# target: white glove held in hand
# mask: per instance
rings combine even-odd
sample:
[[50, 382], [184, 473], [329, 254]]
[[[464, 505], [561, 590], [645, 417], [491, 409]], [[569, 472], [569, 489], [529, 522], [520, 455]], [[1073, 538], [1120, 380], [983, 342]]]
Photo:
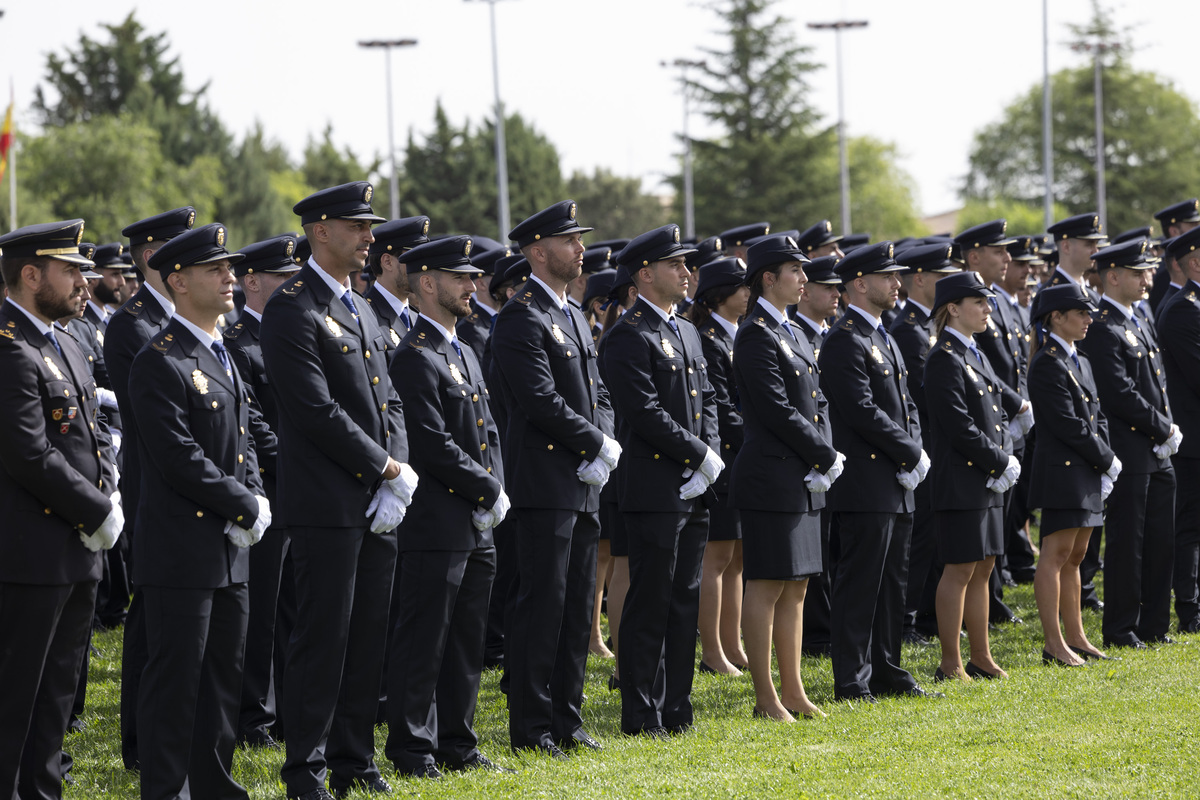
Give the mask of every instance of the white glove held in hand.
[[616, 468], [620, 457], [623, 451], [618, 442], [604, 434], [599, 458], [608, 466], [610, 471]]
[[472, 514], [472, 522], [475, 528], [481, 532], [500, 524], [503, 520], [511, 507], [511, 503], [507, 495], [502, 490], [492, 508], [485, 510], [478, 506]]
[[685, 470], [684, 477], [687, 478], [690, 472], [690, 479], [681, 487], [679, 495], [681, 500], [688, 500], [693, 499], [703, 494], [711, 484], [710, 484], [702, 473]]
[[249, 529], [238, 526], [232, 521], [227, 524], [225, 533], [238, 548], [246, 548], [260, 541], [272, 522], [272, 515], [269, 502], [265, 496], [255, 496], [259, 510], [257, 518]]
[[920, 482], [916, 474], [916, 470], [911, 471], [901, 471], [896, 474], [896, 478], [899, 484], [907, 491], [914, 491]]
[[1173, 424], [1168, 439], [1163, 443], [1154, 447], [1153, 451], [1156, 457], [1161, 460], [1166, 459], [1178, 452], [1183, 437], [1178, 425]]
[[1122, 469], [1122, 463], [1115, 455], [1109, 469], [1104, 473], [1113, 483], [1117, 480]]
[[590, 462], [585, 461], [581, 463], [577, 470], [577, 476], [581, 482], [591, 485], [602, 486], [606, 484], [611, 474], [611, 467], [600, 457], [598, 457]]
[[914, 470], [917, 474], [917, 480], [918, 484], [924, 481], [927, 476], [931, 466], [931, 461], [926, 452], [922, 448], [918, 464]]
[[400, 471], [397, 477], [383, 482], [391, 490], [405, 507], [410, 504], [419, 480], [414, 470], [406, 463], [400, 463]]
[[989, 478], [986, 484], [988, 489], [998, 494], [1006, 492], [1016, 484], [1021, 472], [1020, 464], [1015, 457], [1009, 456], [1008, 464], [1005, 470], [999, 477], [993, 478]]
[[829, 480], [830, 484], [836, 481], [844, 471], [846, 458], [844, 454], [837, 452], [833, 466], [825, 473], [825, 477]]
[[1108, 499], [1114, 488], [1114, 482], [1107, 474], [1103, 474], [1100, 479], [1101, 481], [1101, 493], [1102, 501]]
[[120, 492], [115, 492], [110, 496], [111, 508], [109, 513], [96, 531], [89, 535], [79, 534], [82, 543], [92, 552], [111, 549], [119, 538], [125, 523]]
[[[833, 483], [828, 474], [821, 474], [814, 470], [810, 470], [804, 479], [806, 486], [810, 493], [817, 494], [827, 492]], [[833, 473], [831, 468], [830, 473]]]
[[709, 485], [715, 482], [725, 466], [724, 462], [716, 452], [709, 447], [703, 461], [697, 471], [705, 477]]
[[401, 523], [405, 515], [407, 506], [386, 481], [376, 492], [367, 509], [366, 516], [373, 519], [370, 528], [373, 533], [384, 533], [393, 529]]

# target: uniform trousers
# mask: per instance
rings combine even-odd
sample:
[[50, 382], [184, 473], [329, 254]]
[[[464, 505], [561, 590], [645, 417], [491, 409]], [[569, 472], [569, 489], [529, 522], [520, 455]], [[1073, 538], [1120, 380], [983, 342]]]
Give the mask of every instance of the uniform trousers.
[[248, 799], [248, 792], [231, 777], [248, 612], [248, 589], [245, 583], [213, 589], [142, 586], [148, 656], [139, 691], [138, 716], [141, 800], [169, 800], [194, 797], [198, 800]]
[[122, 644], [120, 707], [121, 748], [123, 763], [126, 769], [135, 770], [139, 769], [139, 754], [137, 725], [140, 684], [148, 656], [147, 649], [144, 610], [144, 599], [141, 588], [135, 586], [126, 616]]
[[275, 629], [283, 563], [288, 547], [287, 533], [284, 529], [271, 527], [263, 539], [250, 548], [249, 610], [238, 731], [239, 739], [253, 738], [260, 740], [275, 726], [278, 700], [274, 671]]
[[0, 583], [0, 669], [0, 798], [59, 798], [62, 791], [62, 745], [88, 639], [95, 602], [96, 580], [55, 586]]
[[376, 535], [367, 528], [288, 528], [296, 586], [297, 613], [288, 653], [283, 700], [287, 729], [287, 755], [280, 773], [290, 795], [302, 795], [325, 785], [326, 771], [331, 771], [330, 788], [341, 790], [357, 782], [369, 782], [381, 776], [374, 762], [374, 725], [378, 706], [389, 603], [398, 544], [394, 531]]
[[905, 609], [903, 625], [905, 630], [915, 629], [918, 614], [920, 610], [924, 594], [924, 590], [930, 572], [938, 561], [938, 546], [932, 504], [932, 486], [930, 481], [923, 481], [914, 491], [915, 510], [913, 516], [913, 530], [909, 558], [909, 567], [905, 593]]
[[459, 768], [478, 753], [473, 723], [482, 670], [488, 606], [497, 563], [494, 546], [470, 551], [407, 551], [402, 554], [396, 592], [400, 602], [389, 662], [387, 715], [389, 731], [385, 752], [399, 772], [411, 772], [424, 765], [440, 763]]
[[1175, 456], [1172, 460], [1179, 489], [1176, 494], [1175, 509], [1175, 530], [1173, 584], [1176, 611], [1180, 632], [1189, 628], [1194, 631], [1200, 628], [1200, 493], [1195, 488], [1200, 485], [1200, 459]]
[[1138, 640], [1160, 640], [1169, 631], [1172, 565], [1174, 557], [1174, 507], [1176, 487], [1174, 470], [1168, 467], [1148, 474], [1121, 474], [1108, 500], [1108, 514], [1105, 525], [1105, 599], [1102, 628], [1104, 642], [1128, 646]]
[[599, 529], [598, 513], [551, 509], [513, 509], [518, 571], [516, 596], [505, 641], [505, 671], [509, 680], [508, 693], [510, 743], [514, 749], [543, 746], [570, 739], [582, 726], [581, 706], [592, 618]]
[[492, 587], [489, 605], [485, 649], [485, 667], [504, 665], [505, 634], [507, 630], [517, 581], [516, 538], [513, 521], [507, 518], [492, 530], [496, 553], [496, 572]]
[[622, 514], [628, 536], [630, 585], [621, 617], [619, 659], [622, 701], [621, 726], [623, 733], [629, 734], [660, 727], [678, 730], [693, 724], [693, 711], [690, 698], [695, 669], [700, 579], [709, 520], [709, 512], [696, 503], [693, 512], [626, 512]]
[[832, 593], [832, 663], [836, 697], [840, 699], [903, 692], [916, 685], [911, 675], [900, 667], [902, 625], [913, 514], [907, 513], [834, 512], [831, 533], [831, 548], [834, 558]]

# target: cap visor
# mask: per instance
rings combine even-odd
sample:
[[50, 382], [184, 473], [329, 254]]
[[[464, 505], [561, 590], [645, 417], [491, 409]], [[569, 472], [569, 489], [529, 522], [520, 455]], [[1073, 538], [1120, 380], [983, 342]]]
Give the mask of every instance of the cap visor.
[[342, 219], [365, 220], [372, 222], [374, 224], [379, 224], [387, 221], [386, 219], [372, 214], [365, 214], [348, 215], [337, 217]]
[[89, 267], [94, 266], [94, 262], [84, 256], [77, 254], [61, 254], [59, 255], [52, 256], [54, 259], [82, 266]]

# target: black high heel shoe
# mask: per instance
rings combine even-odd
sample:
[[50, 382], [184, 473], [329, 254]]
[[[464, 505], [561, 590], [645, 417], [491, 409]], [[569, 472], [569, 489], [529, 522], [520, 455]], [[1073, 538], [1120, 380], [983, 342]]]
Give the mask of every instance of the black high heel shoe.
[[1044, 665], [1055, 665], [1065, 667], [1083, 667], [1088, 665], [1086, 664], [1070, 664], [1049, 653], [1049, 651], [1044, 649], [1042, 653], [1042, 660]]
[[933, 679], [935, 683], [938, 683], [950, 680], [950, 676], [945, 673], [940, 666], [935, 670]]
[[996, 679], [1002, 677], [997, 673], [992, 673], [987, 671], [968, 661], [965, 667], [966, 674], [972, 678], [978, 678], [987, 680]]
[[1087, 661], [1096, 660], [1120, 660], [1119, 657], [1114, 657], [1099, 653], [1094, 653], [1078, 647], [1073, 646], [1069, 646], [1069, 649], [1083, 658]]
[[717, 674], [717, 671], [702, 661], [699, 662], [698, 672], [701, 674]]
[[620, 682], [618, 678], [614, 675], [610, 675], [608, 681], [608, 687], [609, 691], [616, 691], [620, 690]]

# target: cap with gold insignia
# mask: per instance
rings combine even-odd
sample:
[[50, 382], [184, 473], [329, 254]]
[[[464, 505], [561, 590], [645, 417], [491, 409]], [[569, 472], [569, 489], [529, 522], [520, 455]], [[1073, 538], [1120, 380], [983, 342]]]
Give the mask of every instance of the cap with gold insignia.
[[870, 243], [871, 238], [871, 234], [867, 233], [857, 233], [853, 234], [848, 234], [842, 239], [841, 248], [844, 253], [848, 253], [850, 250]]
[[890, 240], [877, 243], [861, 246], [845, 256], [834, 269], [844, 282], [849, 282], [856, 278], [875, 273], [889, 273], [902, 271], [906, 268], [896, 263], [894, 259], [894, 244]]
[[162, 242], [174, 238], [193, 227], [196, 213], [193, 207], [185, 206], [152, 216], [126, 226], [122, 231], [122, 235], [129, 239], [131, 246], [151, 242]]
[[85, 258], [93, 262], [92, 266], [86, 265], [82, 266], [81, 271], [82, 276], [86, 279], [100, 279], [102, 276], [94, 270], [95, 258], [95, 254], [97, 247], [94, 243], [86, 242], [80, 242], [79, 247], [80, 255]]
[[944, 278], [938, 280], [935, 286], [935, 297], [933, 311], [948, 303], [954, 302], [972, 296], [982, 297], [990, 299], [996, 295], [986, 286], [978, 272], [971, 270], [967, 270], [948, 275]]
[[1104, 247], [1090, 256], [1094, 265], [1101, 269], [1123, 268], [1141, 271], [1155, 269], [1156, 263], [1148, 260], [1149, 248], [1149, 240], [1145, 238], [1140, 238]]
[[587, 309], [592, 299], [605, 299], [608, 295], [617, 272], [613, 269], [605, 269], [589, 275], [587, 281], [582, 303], [583, 308]]
[[843, 242], [845, 237], [833, 233], [832, 223], [828, 220], [821, 220], [801, 233], [796, 238], [797, 243], [806, 254], [823, 246], [839, 242]]
[[959, 233], [953, 240], [961, 249], [964, 253], [974, 248], [992, 246], [1001, 246], [1006, 247], [1016, 240], [1006, 235], [1007, 221], [1003, 219], [997, 219], [973, 226]]
[[294, 257], [297, 239], [294, 234], [286, 234], [251, 244], [238, 251], [243, 258], [235, 267], [235, 274], [240, 277], [248, 274], [257, 273], [290, 274], [298, 271], [302, 268], [296, 262]]
[[782, 263], [799, 262], [803, 265], [807, 265], [809, 260], [793, 237], [781, 234], [766, 237], [750, 246], [747, 255], [745, 279], [748, 283], [759, 271]]
[[311, 248], [306, 235], [302, 235], [297, 238], [293, 258], [297, 264], [302, 265], [307, 263], [312, 254]]
[[1028, 235], [1013, 237], [1013, 242], [1006, 246], [1012, 261], [1031, 262], [1038, 259], [1034, 243], [1033, 237]]
[[439, 271], [477, 275], [482, 274], [480, 269], [471, 262], [470, 256], [473, 245], [471, 236], [460, 235], [441, 238], [414, 247], [405, 254], [404, 263], [409, 274], [431, 271]]
[[686, 262], [690, 271], [694, 271], [707, 264], [723, 258], [723, 242], [719, 235], [702, 240], [695, 247], [695, 252], [686, 256]]
[[5, 258], [49, 257], [54, 259], [84, 266], [91, 266], [93, 262], [80, 253], [80, 245], [85, 222], [81, 219], [69, 220], [37, 224], [16, 229], [0, 237], [0, 253]]
[[1166, 228], [1170, 225], [1186, 222], [1200, 222], [1200, 200], [1193, 198], [1170, 205], [1154, 214], [1154, 218], [1160, 222], [1164, 237], [1166, 234]]
[[576, 218], [578, 208], [573, 200], [564, 200], [539, 211], [525, 219], [510, 231], [509, 237], [519, 248], [523, 248], [543, 238], [590, 232], [595, 228], [580, 226]]
[[748, 240], [756, 237], [768, 235], [771, 227], [769, 222], [763, 221], [734, 227], [720, 233], [719, 237], [724, 245], [723, 249], [746, 246]]
[[385, 219], [374, 214], [370, 204], [373, 193], [373, 186], [367, 181], [358, 181], [327, 188], [314, 193], [303, 199], [293, 206], [293, 212], [300, 216], [302, 225], [333, 219], [363, 220], [373, 223], [384, 223]]
[[430, 221], [428, 216], [414, 216], [385, 222], [371, 230], [375, 240], [370, 246], [370, 255], [390, 254], [397, 257], [406, 251], [430, 241], [428, 236]]
[[1107, 238], [1102, 232], [1099, 217], [1095, 211], [1083, 214], [1077, 215], [1058, 221], [1047, 228], [1047, 232], [1051, 234], [1056, 241], [1068, 239], [1099, 240]]
[[619, 254], [619, 263], [628, 267], [631, 275], [639, 269], [655, 262], [688, 255], [696, 250], [693, 246], [682, 244], [679, 226], [672, 223], [641, 234], [633, 239]]
[[126, 263], [121, 259], [125, 249], [121, 243], [114, 242], [96, 246], [95, 251], [91, 258], [97, 268], [123, 269]]
[[790, 229], [775, 232], [760, 236], [753, 237], [743, 242], [743, 245], [748, 248], [753, 246], [758, 243], [772, 237], [783, 236], [791, 238], [793, 241], [797, 241], [800, 233], [797, 229]]
[[229, 253], [225, 247], [227, 229], [222, 223], [216, 222], [183, 233], [168, 241], [151, 255], [148, 264], [150, 268], [156, 270], [165, 280], [167, 276], [186, 267], [211, 263], [222, 260], [227, 260], [234, 264], [245, 259], [241, 253]]
[[1065, 311], [1075, 309], [1083, 310], [1091, 313], [1097, 311], [1096, 307], [1085, 293], [1080, 285], [1073, 281], [1041, 289], [1036, 295], [1030, 311], [1032, 319], [1040, 319], [1053, 311]]
[[602, 271], [612, 269], [611, 256], [612, 258], [612, 249], [607, 246], [591, 246], [586, 249], [583, 256], [582, 271], [585, 274], [593, 274]]
[[480, 251], [478, 241], [474, 239], [475, 243], [472, 250], [471, 261], [481, 274], [491, 276], [495, 274], [495, 268], [499, 260], [512, 255], [511, 248], [503, 245], [486, 250]]
[[[1181, 259], [1200, 248], [1200, 227], [1196, 227], [1163, 243], [1171, 257], [1177, 260]], [[3, 251], [8, 252], [5, 246]]]
[[746, 281], [746, 263], [740, 258], [721, 258], [703, 265], [699, 270], [699, 278], [696, 293], [697, 298], [702, 297], [707, 291], [728, 286], [742, 286]]
[[834, 254], [813, 259], [803, 267], [809, 283], [813, 283], [834, 286], [842, 286], [842, 281], [835, 271], [836, 266], [843, 258]]
[[909, 275], [924, 273], [930, 273], [948, 275], [961, 271], [961, 267], [950, 259], [953, 247], [949, 241], [931, 244], [916, 244], [895, 255], [896, 262], [905, 268], [902, 274]]
[[529, 263], [525, 257], [517, 253], [498, 258], [494, 263], [492, 277], [489, 283], [489, 292], [495, 297], [507, 284], [516, 285], [528, 280], [530, 269]]

